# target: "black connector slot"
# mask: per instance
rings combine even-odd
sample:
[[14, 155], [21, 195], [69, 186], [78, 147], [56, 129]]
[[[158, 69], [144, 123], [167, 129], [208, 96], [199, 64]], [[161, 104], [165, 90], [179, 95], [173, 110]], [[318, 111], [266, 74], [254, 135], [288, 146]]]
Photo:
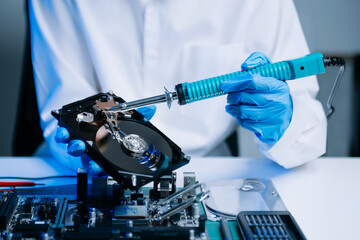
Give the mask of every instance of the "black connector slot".
[[13, 230], [13, 237], [16, 239], [20, 239], [29, 238], [36, 239], [40, 238], [43, 234], [43, 233], [47, 233], [49, 228], [49, 224], [19, 224], [15, 226]]
[[10, 193], [8, 193], [7, 197], [4, 199], [3, 200], [0, 207], [0, 230], [6, 230], [7, 226], [9, 223], [13, 214], [15, 208], [17, 204], [17, 194], [12, 192]]
[[243, 238], [248, 240], [263, 239], [271, 239], [275, 240], [279, 239], [300, 240], [305, 240], [306, 238], [297, 224], [295, 220], [291, 214], [287, 211], [243, 211], [238, 214], [237, 219], [241, 233]]

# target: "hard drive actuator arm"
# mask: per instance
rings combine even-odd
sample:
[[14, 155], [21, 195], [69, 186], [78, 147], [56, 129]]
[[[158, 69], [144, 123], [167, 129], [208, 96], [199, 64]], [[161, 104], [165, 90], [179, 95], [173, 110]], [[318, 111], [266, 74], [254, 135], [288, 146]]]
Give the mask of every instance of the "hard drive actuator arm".
[[[126, 115], [131, 113], [131, 111], [126, 112], [112, 112], [106, 111], [111, 108], [118, 105], [120, 103], [115, 102], [114, 98], [109, 95], [107, 101], [96, 100], [95, 104], [93, 107], [96, 113], [102, 112], [105, 117], [106, 121], [104, 124], [105, 130], [109, 132], [113, 138], [120, 144], [122, 149], [126, 154], [139, 160], [139, 164], [145, 164], [149, 169], [153, 171], [157, 171], [166, 168], [169, 160], [167, 156], [163, 154], [159, 150], [155, 148], [154, 144], [150, 143], [148, 144], [146, 140], [140, 136], [136, 134], [127, 134], [122, 131], [118, 126], [118, 120], [119, 114]], [[91, 123], [95, 121], [94, 114], [87, 112], [82, 112], [77, 115], [77, 121], [82, 122]], [[159, 166], [160, 159], [162, 164]]]

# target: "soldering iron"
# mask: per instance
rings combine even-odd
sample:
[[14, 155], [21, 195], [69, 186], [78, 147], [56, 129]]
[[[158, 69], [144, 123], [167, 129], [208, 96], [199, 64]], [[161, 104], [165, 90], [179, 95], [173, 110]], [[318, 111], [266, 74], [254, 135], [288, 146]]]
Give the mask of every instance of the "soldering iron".
[[329, 108], [328, 119], [334, 111], [332, 104], [333, 99], [342, 77], [345, 70], [345, 62], [343, 58], [339, 57], [324, 57], [321, 53], [317, 52], [305, 56], [305, 57], [263, 65], [257, 67], [246, 71], [239, 71], [223, 75], [192, 82], [186, 82], [175, 85], [175, 92], [170, 92], [165, 87], [165, 93], [157, 96], [142, 99], [123, 103], [109, 109], [108, 112], [119, 112], [155, 104], [159, 103], [166, 102], [170, 110], [172, 102], [176, 100], [181, 105], [183, 105], [202, 100], [226, 94], [220, 87], [223, 81], [233, 79], [246, 73], [259, 74], [264, 77], [272, 77], [284, 81], [297, 79], [313, 75], [321, 74], [325, 72], [325, 67], [334, 66], [341, 66], [332, 90], [328, 99], [327, 106]]

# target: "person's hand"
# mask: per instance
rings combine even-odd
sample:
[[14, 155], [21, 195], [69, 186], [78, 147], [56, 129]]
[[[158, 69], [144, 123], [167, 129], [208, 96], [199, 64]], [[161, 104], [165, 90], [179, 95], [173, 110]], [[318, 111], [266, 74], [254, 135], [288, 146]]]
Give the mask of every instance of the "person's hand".
[[[253, 132], [263, 142], [272, 145], [276, 143], [281, 138], [291, 122], [292, 114], [292, 102], [288, 86], [285, 81], [281, 81], [271, 77], [263, 77], [258, 74], [251, 74], [247, 73], [233, 79], [224, 81], [221, 85], [221, 89], [228, 93], [227, 100], [228, 104], [225, 108], [228, 113], [234, 117], [241, 126]], [[241, 66], [242, 70], [248, 70], [258, 66], [271, 63], [268, 57], [259, 52], [254, 52]]]
[[[85, 143], [81, 140], [77, 139], [74, 139], [70, 140], [70, 135], [67, 129], [62, 127], [59, 127], [56, 132], [55, 136], [55, 140], [58, 144], [59, 143], [67, 144], [67, 151], [70, 155], [75, 157], [80, 156], [82, 156], [86, 148], [86, 147]], [[103, 171], [99, 165], [95, 162], [92, 160], [85, 154], [84, 157], [85, 162], [88, 166], [88, 172], [92, 175], [94, 176], [99, 174]], [[154, 115], [156, 111], [156, 106], [152, 105], [153, 106], [144, 107], [136, 109], [139, 113], [143, 115], [145, 121], [149, 121]]]

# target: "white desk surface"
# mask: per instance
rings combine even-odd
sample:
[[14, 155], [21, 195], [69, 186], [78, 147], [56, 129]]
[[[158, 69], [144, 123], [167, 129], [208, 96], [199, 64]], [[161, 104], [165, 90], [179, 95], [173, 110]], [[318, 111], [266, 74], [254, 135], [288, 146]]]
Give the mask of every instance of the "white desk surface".
[[[178, 186], [182, 186], [182, 172], [196, 172], [197, 179], [201, 182], [252, 177], [268, 178], [272, 179], [275, 186], [288, 209], [291, 213], [308, 239], [360, 239], [360, 234], [356, 231], [360, 226], [360, 158], [320, 158], [298, 168], [287, 170], [270, 161], [261, 159], [227, 158], [193, 158], [189, 164], [178, 170]], [[0, 177], [9, 176], [32, 177], [39, 177], [59, 175], [75, 175], [72, 171], [64, 169], [53, 159], [10, 157], [0, 157]], [[69, 184], [77, 182], [75, 178], [61, 179], [42, 181], [47, 184]]]

